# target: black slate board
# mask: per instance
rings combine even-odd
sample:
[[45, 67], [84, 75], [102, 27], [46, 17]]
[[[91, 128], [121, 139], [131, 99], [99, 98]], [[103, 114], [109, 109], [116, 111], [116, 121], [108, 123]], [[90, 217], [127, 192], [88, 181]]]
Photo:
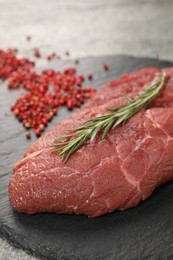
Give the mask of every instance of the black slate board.
[[[4, 82], [0, 87], [0, 235], [6, 238], [16, 246], [18, 246], [43, 259], [82, 260], [103, 260], [158, 259], [173, 259], [173, 181], [157, 189], [151, 197], [137, 207], [123, 212], [116, 212], [98, 218], [92, 219], [85, 216], [49, 214], [38, 214], [31, 216], [14, 212], [9, 203], [7, 190], [9, 179], [12, 173], [12, 164], [21, 159], [23, 154], [26, 149], [34, 140], [27, 141], [22, 127], [13, 116], [9, 109], [10, 104], [14, 101], [18, 93], [14, 91], [9, 93]], [[115, 56], [93, 57], [82, 59], [78, 65], [79, 71], [85, 74], [94, 73], [93, 87], [99, 88], [107, 82], [125, 73], [137, 70], [144, 67], [156, 65], [156, 60], [147, 58], [137, 58], [119, 55], [121, 56]], [[53, 63], [48, 66], [58, 69], [75, 65], [74, 61]], [[49, 126], [52, 127], [57, 122], [61, 120], [69, 114], [64, 108]], [[102, 67], [103, 62], [108, 62], [110, 65], [110, 70], [105, 72]], [[159, 63], [163, 67], [173, 66], [172, 62], [162, 61]]]

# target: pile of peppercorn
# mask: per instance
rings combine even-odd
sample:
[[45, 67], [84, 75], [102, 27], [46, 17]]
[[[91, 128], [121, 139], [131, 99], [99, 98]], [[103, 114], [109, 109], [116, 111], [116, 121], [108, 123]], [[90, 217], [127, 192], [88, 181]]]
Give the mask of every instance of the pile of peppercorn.
[[[65, 105], [68, 109], [72, 109], [74, 107], [80, 107], [82, 103], [83, 103], [95, 93], [94, 89], [87, 87], [81, 87], [85, 79], [83, 75], [76, 75], [76, 68], [70, 68], [63, 71], [56, 71], [52, 69], [45, 70], [38, 74], [34, 69], [35, 67], [35, 63], [26, 58], [22, 59], [17, 57], [15, 49], [10, 49], [6, 51], [0, 50], [0, 80], [8, 80], [8, 88], [13, 90], [24, 89], [26, 93], [19, 97], [11, 107], [14, 114], [16, 116], [26, 129], [33, 129], [37, 137], [43, 132], [45, 127], [52, 118], [59, 110], [60, 106]], [[30, 134], [28, 131], [25, 137], [30, 138]], [[88, 79], [92, 79], [92, 75], [89, 75]]]

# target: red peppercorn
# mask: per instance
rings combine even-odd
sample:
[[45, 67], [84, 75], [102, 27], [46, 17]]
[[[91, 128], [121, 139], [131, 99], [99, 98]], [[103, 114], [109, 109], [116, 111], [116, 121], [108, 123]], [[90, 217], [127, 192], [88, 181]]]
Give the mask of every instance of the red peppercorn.
[[63, 97], [59, 99], [59, 102], [62, 106], [65, 102], [65, 99]]
[[69, 56], [70, 55], [69, 51], [66, 51], [65, 54], [67, 56]]
[[93, 74], [89, 74], [88, 77], [89, 80], [92, 80], [93, 78]]
[[42, 121], [41, 121], [44, 126], [46, 126], [48, 121], [46, 118], [43, 118]]
[[26, 133], [26, 138], [29, 139], [31, 138], [31, 134], [28, 130]]
[[84, 83], [85, 79], [83, 75], [79, 75], [79, 79], [80, 79], [82, 83], [83, 81]]
[[79, 60], [77, 58], [75, 61], [75, 64], [79, 64]]
[[77, 78], [76, 81], [76, 85], [80, 86], [82, 82], [80, 78]]
[[52, 77], [54, 75], [54, 71], [50, 69], [50, 70], [47, 71], [47, 75], [50, 77]]
[[109, 66], [106, 62], [105, 64], [104, 62], [103, 67], [105, 70], [109, 70]]
[[44, 131], [45, 127], [43, 124], [40, 124], [39, 127], [40, 131]]
[[57, 110], [55, 109], [52, 110], [52, 111], [55, 116], [57, 114]]
[[51, 55], [48, 55], [47, 58], [48, 61], [51, 61], [52, 59]]
[[76, 98], [80, 100], [81, 98], [81, 94], [77, 94], [76, 97]]
[[19, 122], [22, 122], [23, 121], [23, 117], [24, 116], [20, 115], [18, 117]]
[[33, 53], [36, 58], [40, 58], [41, 56], [41, 54], [38, 48], [35, 48], [33, 51]]
[[67, 108], [70, 110], [73, 108], [73, 104], [72, 100], [68, 100], [67, 104]]
[[20, 113], [19, 109], [17, 108], [15, 108], [14, 113], [17, 117]]
[[34, 131], [37, 137], [39, 137], [41, 135], [41, 131], [38, 127], [38, 129], [35, 129]]

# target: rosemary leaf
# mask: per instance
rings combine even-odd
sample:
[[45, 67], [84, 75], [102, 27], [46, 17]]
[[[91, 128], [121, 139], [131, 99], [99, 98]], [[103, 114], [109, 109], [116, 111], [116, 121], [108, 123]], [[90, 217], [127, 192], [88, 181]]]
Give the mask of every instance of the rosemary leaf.
[[102, 139], [106, 139], [105, 138], [107, 134], [111, 128], [114, 122], [112, 119], [107, 125], [104, 130], [102, 137]]
[[126, 100], [127, 98], [128, 103], [131, 103], [133, 101], [126, 93], [125, 96]]

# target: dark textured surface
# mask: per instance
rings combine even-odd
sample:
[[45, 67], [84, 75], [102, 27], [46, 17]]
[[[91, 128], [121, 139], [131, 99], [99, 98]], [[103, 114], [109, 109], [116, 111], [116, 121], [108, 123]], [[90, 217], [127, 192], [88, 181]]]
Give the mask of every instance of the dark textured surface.
[[[151, 197], [137, 207], [123, 212], [117, 212], [94, 219], [90, 219], [84, 216], [48, 214], [38, 214], [31, 216], [14, 212], [10, 206], [7, 191], [9, 179], [12, 173], [12, 164], [21, 159], [23, 154], [26, 149], [34, 140], [26, 141], [22, 126], [18, 123], [9, 110], [10, 105], [18, 94], [15, 92], [8, 92], [5, 84], [0, 87], [0, 235], [10, 240], [13, 244], [21, 247], [28, 251], [37, 255], [44, 259], [64, 259], [72, 260], [83, 259], [94, 260], [105, 259], [109, 260], [118, 259], [124, 260], [137, 259], [173, 259], [173, 226], [172, 222], [173, 216], [173, 183], [171, 182], [157, 189]], [[81, 60], [79, 67], [79, 71], [87, 75], [88, 73], [93, 72], [94, 76], [93, 86], [98, 88], [110, 80], [118, 77], [124, 73], [134, 71], [147, 66], [152, 66], [156, 64], [155, 60], [146, 58], [137, 58], [122, 56], [109, 56], [97, 58], [88, 58]], [[69, 114], [64, 108], [49, 126], [51, 127], [57, 122]], [[59, 69], [65, 66], [73, 66], [73, 62], [63, 63], [54, 63], [53, 67]], [[109, 62], [111, 71], [105, 72], [102, 67], [102, 62]], [[171, 63], [162, 61], [161, 66], [165, 67], [173, 65]]]

